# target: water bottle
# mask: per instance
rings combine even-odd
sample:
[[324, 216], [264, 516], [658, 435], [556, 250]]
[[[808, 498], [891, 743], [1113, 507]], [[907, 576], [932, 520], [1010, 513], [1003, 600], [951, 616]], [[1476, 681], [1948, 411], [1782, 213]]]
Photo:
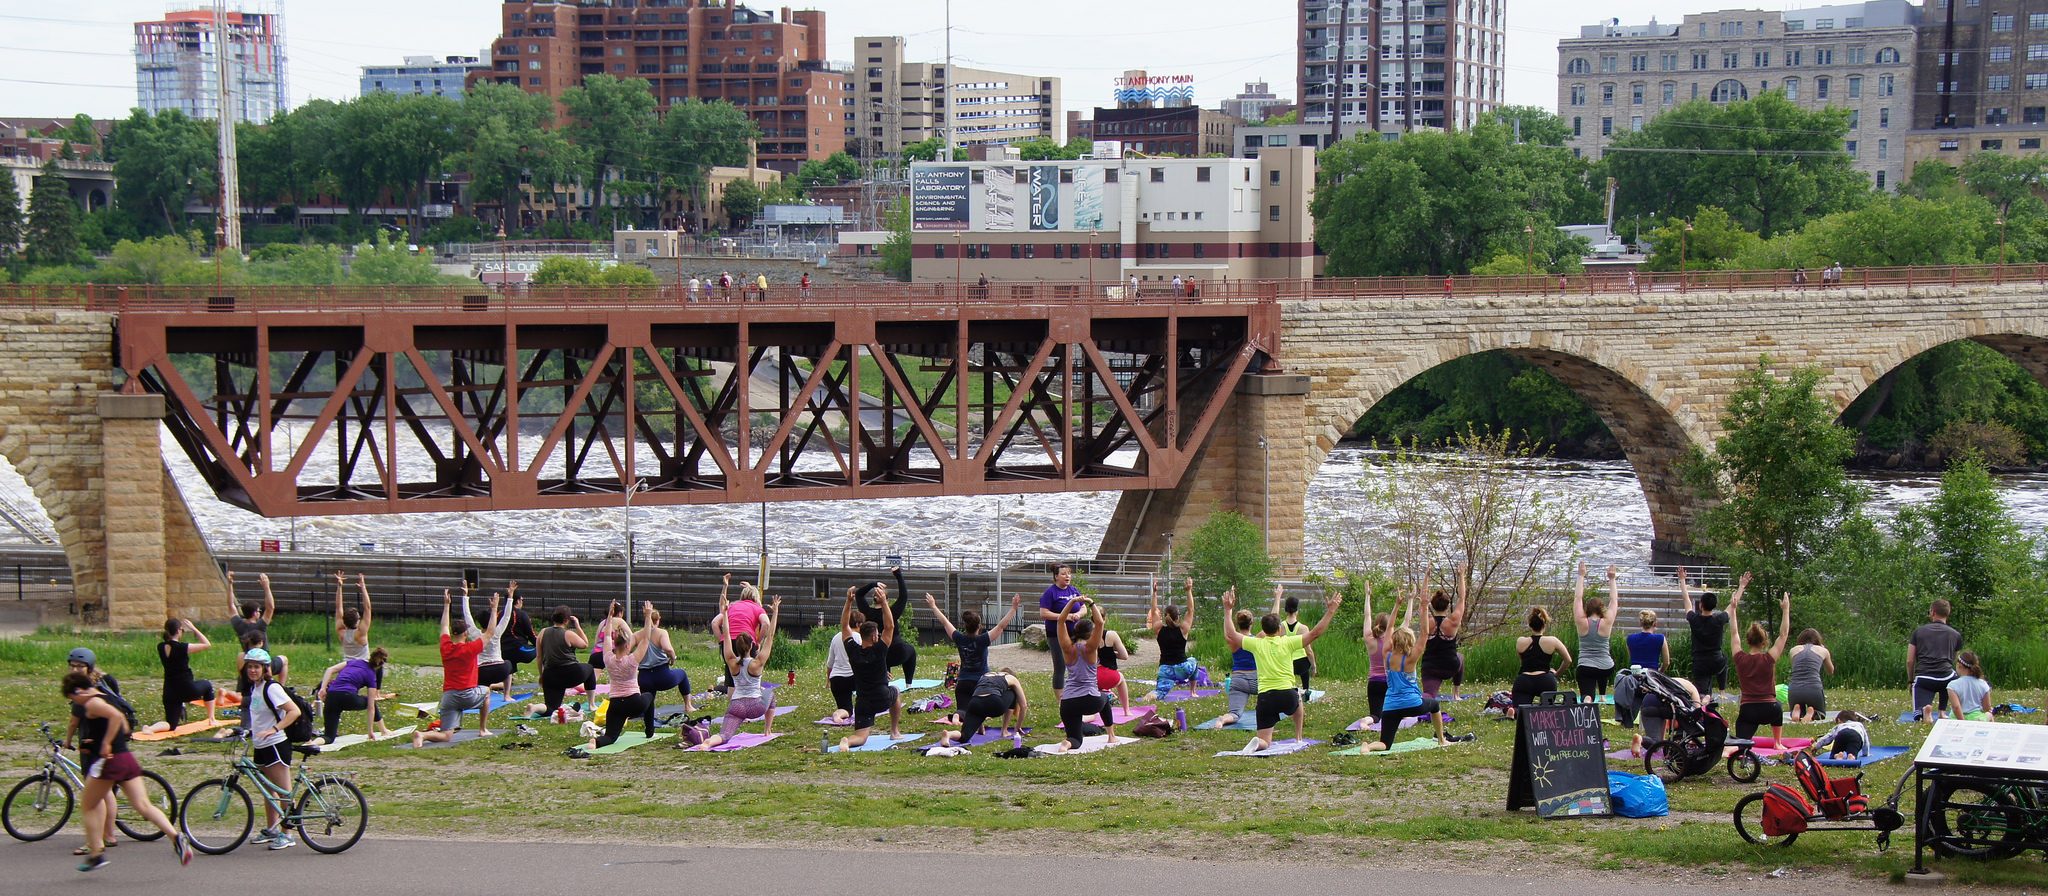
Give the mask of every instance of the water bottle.
[[1022, 735], [1021, 730], [1013, 731], [1012, 740], [1013, 738], [1013, 749], [1022, 749]]
[[786, 684], [793, 685], [796, 683], [796, 674], [793, 669], [788, 671], [788, 674]]
[[1177, 707], [1175, 712], [1176, 730], [1184, 732], [1187, 730], [1187, 721], [1185, 707]]

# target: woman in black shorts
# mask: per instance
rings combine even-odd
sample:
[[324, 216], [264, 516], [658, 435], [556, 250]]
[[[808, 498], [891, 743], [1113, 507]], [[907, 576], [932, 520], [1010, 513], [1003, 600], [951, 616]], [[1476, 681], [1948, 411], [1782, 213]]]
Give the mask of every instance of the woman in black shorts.
[[890, 739], [900, 738], [900, 704], [897, 690], [889, 683], [890, 653], [896, 630], [895, 618], [888, 603], [882, 600], [877, 610], [881, 615], [881, 624], [867, 620], [856, 630], [851, 623], [856, 599], [856, 589], [849, 587], [841, 618], [841, 636], [847, 639], [846, 653], [852, 669], [855, 695], [851, 735], [839, 741], [839, 751], [844, 752], [866, 744], [876, 716], [885, 712], [890, 715]]
[[[210, 680], [196, 680], [190, 665], [190, 654], [207, 650], [212, 646], [208, 637], [187, 619], [172, 619], [165, 622], [157, 653], [164, 672], [162, 699], [165, 721], [145, 727], [146, 733], [175, 729], [184, 723], [185, 707], [188, 701], [203, 700], [208, 713], [208, 724], [216, 723], [217, 700], [214, 686]], [[188, 644], [181, 639], [187, 632], [196, 640]]]
[[120, 787], [128, 803], [168, 837], [181, 864], [190, 864], [193, 852], [162, 811], [151, 802], [140, 779], [143, 770], [127, 746], [131, 733], [126, 717], [114, 705], [102, 699], [89, 674], [72, 671], [62, 681], [62, 694], [75, 706], [82, 708], [85, 717], [80, 729], [80, 751], [86, 776], [81, 807], [87, 835], [87, 853], [77, 869], [85, 873], [105, 865], [104, 848], [108, 815], [100, 806], [116, 785]]
[[1013, 728], [1020, 736], [1023, 730], [1022, 721], [1028, 709], [1023, 687], [1008, 667], [994, 673], [986, 674], [977, 679], [975, 688], [961, 705], [962, 725], [958, 731], [941, 731], [939, 743], [941, 747], [964, 745], [981, 731], [985, 722], [992, 719], [1001, 719], [1002, 734], [1010, 734]]

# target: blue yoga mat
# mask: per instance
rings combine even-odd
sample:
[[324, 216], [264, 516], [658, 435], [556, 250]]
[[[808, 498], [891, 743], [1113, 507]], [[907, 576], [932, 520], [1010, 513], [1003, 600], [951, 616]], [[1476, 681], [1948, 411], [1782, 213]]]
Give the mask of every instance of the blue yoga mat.
[[[897, 745], [916, 741], [924, 737], [923, 733], [905, 734], [902, 738], [893, 739], [885, 735], [871, 734], [862, 745], [851, 749], [855, 752], [869, 752], [885, 750]], [[826, 752], [835, 753], [840, 752], [839, 746], [834, 742]]]
[[1824, 766], [1858, 768], [1899, 756], [1908, 752], [1910, 748], [1890, 746], [1874, 746], [1869, 748], [1867, 754], [1859, 759], [1849, 760], [1839, 760], [1822, 757], [1818, 762]]
[[[1255, 732], [1257, 728], [1256, 712], [1248, 711], [1240, 715], [1238, 719], [1231, 725], [1227, 727], [1220, 725], [1221, 716], [1193, 726], [1198, 730], [1231, 730], [1249, 732]], [[1275, 725], [1291, 723], [1291, 716], [1282, 716], [1280, 722]]]

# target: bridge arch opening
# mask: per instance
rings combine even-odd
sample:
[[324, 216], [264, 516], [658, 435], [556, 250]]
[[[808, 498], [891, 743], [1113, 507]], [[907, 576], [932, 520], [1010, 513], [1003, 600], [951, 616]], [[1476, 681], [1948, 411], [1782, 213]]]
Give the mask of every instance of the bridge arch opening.
[[2048, 336], [2020, 333], [2000, 333], [1971, 336], [1927, 345], [1864, 383], [1850, 382], [1837, 400], [1844, 406], [1838, 421], [1858, 433], [1854, 466], [1877, 469], [1939, 469], [1958, 454], [1974, 450], [1995, 467], [2032, 466], [2048, 460]]
[[[1324, 422], [1336, 435], [1353, 436], [1363, 423], [1379, 437], [1463, 430], [1467, 423], [1505, 425], [1507, 421], [1477, 413], [1470, 404], [1460, 405], [1460, 391], [1508, 389], [1512, 394], [1497, 399], [1524, 403], [1514, 427], [1520, 432], [1542, 426], [1536, 441], [1575, 440], [1587, 461], [1625, 460], [1635, 483], [1631, 489], [1610, 465], [1604, 472], [1596, 463], [1582, 468], [1605, 538], [1595, 552], [1643, 551], [1645, 560], [1666, 561], [1684, 556], [1696, 507], [1694, 495], [1683, 483], [1680, 468], [1686, 455], [1700, 440], [1651, 385], [1584, 354], [1553, 348], [1514, 346], [1427, 358], [1386, 377], [1357, 377]], [[1337, 444], [1311, 474], [1323, 477], [1360, 461], [1353, 453], [1366, 446], [1362, 439], [1349, 438]], [[1313, 544], [1317, 526], [1333, 524], [1311, 511], [1308, 537]], [[1426, 421], [1415, 415], [1425, 409], [1435, 417]]]

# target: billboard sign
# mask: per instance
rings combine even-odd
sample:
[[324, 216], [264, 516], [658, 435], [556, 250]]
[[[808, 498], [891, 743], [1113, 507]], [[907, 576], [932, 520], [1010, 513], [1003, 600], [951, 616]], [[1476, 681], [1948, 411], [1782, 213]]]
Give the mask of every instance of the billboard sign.
[[1060, 168], [1053, 165], [1033, 165], [1029, 169], [1030, 209], [1030, 229], [1034, 231], [1059, 230], [1061, 223], [1059, 195]]
[[938, 231], [965, 230], [969, 228], [969, 171], [963, 167], [913, 166], [911, 175], [912, 226], [914, 230]]

